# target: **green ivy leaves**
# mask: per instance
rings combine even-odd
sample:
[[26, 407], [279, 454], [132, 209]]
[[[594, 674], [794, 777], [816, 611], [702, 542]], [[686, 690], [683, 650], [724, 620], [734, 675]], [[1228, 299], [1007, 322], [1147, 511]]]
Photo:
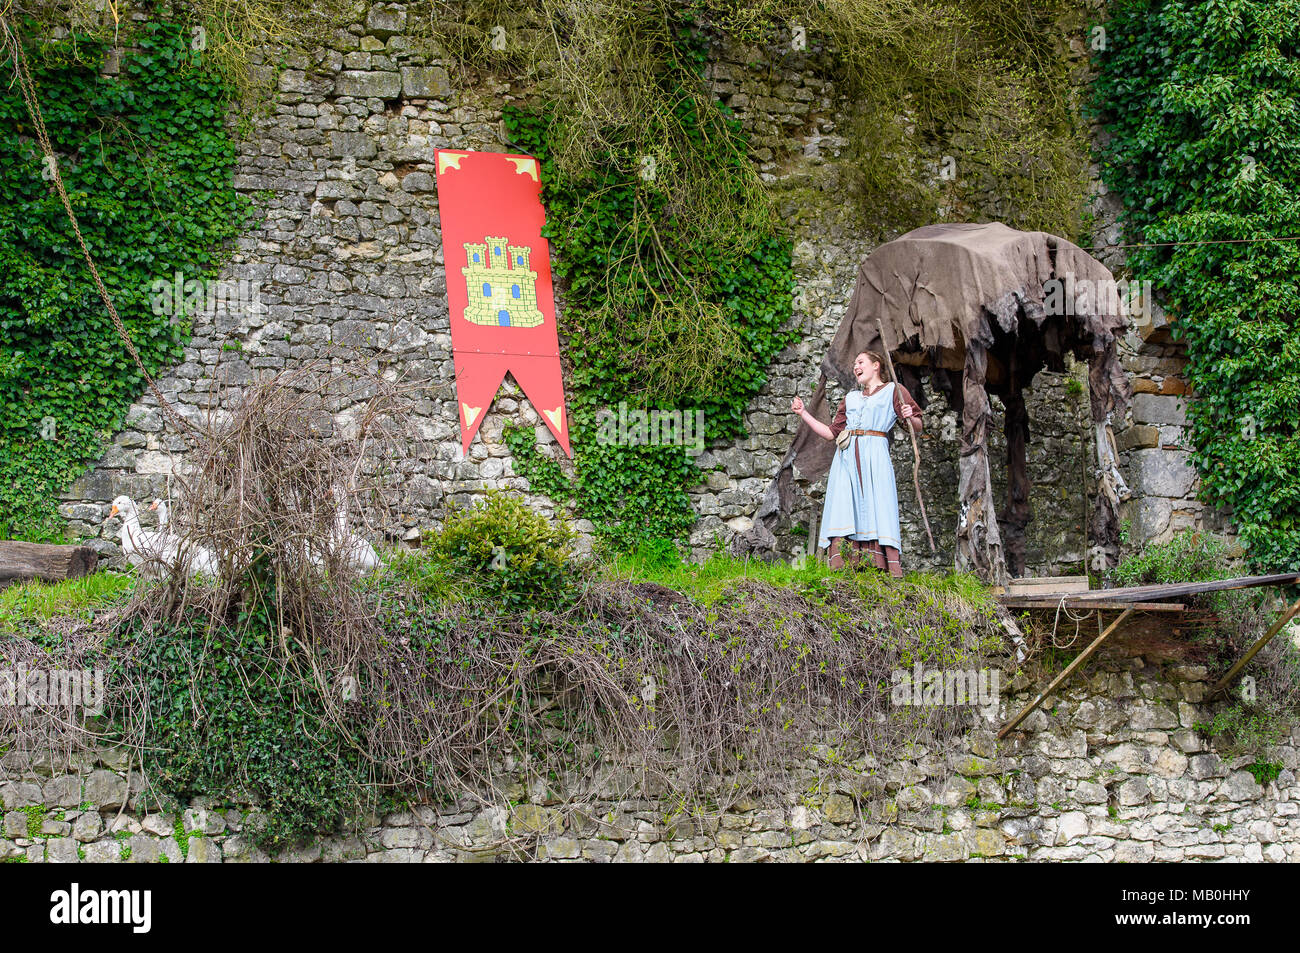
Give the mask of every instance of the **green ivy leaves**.
[[[237, 155], [223, 125], [226, 90], [219, 78], [195, 66], [182, 26], [148, 22], [136, 33], [137, 52], [125, 52], [119, 77], [100, 76], [105, 47], [81, 36], [59, 42], [76, 48], [76, 57], [46, 47], [33, 71], [47, 128], [59, 154], [58, 166], [93, 257], [150, 373], [180, 358], [186, 328], [152, 312], [150, 285], [179, 271], [187, 278], [214, 277], [222, 247], [240, 231], [249, 206], [230, 186]], [[33, 137], [30, 120], [16, 87], [0, 91], [0, 327], [0, 537], [58, 538], [63, 535], [54, 507], [58, 495], [101, 452], [107, 435], [117, 428], [144, 384], [100, 301]]]
[[1128, 260], [1137, 279], [1150, 279], [1176, 322], [1175, 332], [1188, 348], [1187, 376], [1198, 397], [1191, 405], [1191, 432], [1204, 500], [1230, 507], [1254, 569], [1275, 571], [1300, 566], [1300, 250], [1294, 241], [1258, 242], [1251, 239], [1300, 235], [1300, 63], [1293, 57], [1300, 4], [1297, 0], [1121, 0], [1111, 6], [1109, 49], [1099, 54], [1094, 106], [1112, 134], [1104, 153], [1103, 177], [1125, 199], [1127, 241], [1156, 243], [1245, 239], [1237, 244], [1195, 244], [1135, 249]]

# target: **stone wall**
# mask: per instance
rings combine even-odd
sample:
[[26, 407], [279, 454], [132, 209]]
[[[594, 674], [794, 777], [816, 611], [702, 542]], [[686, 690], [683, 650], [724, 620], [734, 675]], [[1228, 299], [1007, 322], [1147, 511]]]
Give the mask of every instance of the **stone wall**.
[[[559, 453], [533, 408], [508, 379], [465, 459], [461, 457], [433, 162], [437, 147], [508, 151], [500, 110], [517, 95], [505, 82], [459, 83], [443, 63], [428, 59], [406, 33], [407, 15], [401, 4], [378, 4], [318, 49], [288, 53], [268, 115], [252, 118], [251, 133], [239, 143], [240, 166], [233, 184], [265, 210], [262, 224], [239, 241], [223, 277], [257, 284], [262, 308], [200, 314], [182, 362], [161, 377], [161, 390], [186, 416], [203, 418], [219, 393], [228, 402], [255, 375], [330, 356], [338, 370], [355, 361], [383, 367], [429, 385], [412, 407], [426, 442], [415, 475], [393, 503], [396, 523], [369, 527], [373, 534], [410, 542], [438, 521], [445, 500], [465, 501], [493, 488], [526, 491], [500, 435], [508, 419], [533, 424], [542, 444]], [[746, 410], [747, 438], [709, 448], [698, 460], [705, 482], [692, 494], [700, 519], [689, 540], [697, 552], [746, 528], [794, 435], [797, 419], [788, 411], [792, 396], [812, 394], [823, 352], [844, 312], [860, 260], [889, 235], [868, 234], [846, 210], [842, 104], [805, 53], [735, 48], [710, 67], [710, 82], [750, 133], [752, 157], [795, 230], [794, 268], [799, 287], [793, 320], [804, 337], [774, 360], [767, 385]], [[1032, 513], [1027, 549], [1030, 573], [1080, 572], [1091, 484], [1085, 391], [1071, 386], [1067, 376], [1043, 373], [1030, 398]], [[99, 462], [64, 493], [61, 508], [71, 532], [120, 565], [116, 520], [106, 520], [110, 500], [121, 492], [143, 501], [167, 493], [167, 474], [181, 461], [183, 444], [146, 392]], [[909, 442], [894, 440], [907, 565], [952, 566], [956, 520], [956, 466], [959, 432], [955, 415], [935, 397], [925, 415], [923, 489], [939, 552], [930, 554], [915, 509]], [[797, 555], [820, 511], [822, 487], [800, 483], [801, 504], [781, 537], [784, 552]], [[1169, 487], [1139, 453], [1128, 461], [1145, 474], [1139, 483], [1159, 494]], [[1150, 503], [1137, 522], [1144, 528], [1161, 523], [1162, 503]], [[541, 512], [553, 512], [550, 500], [531, 498]], [[995, 481], [1006, 478], [994, 450]]]
[[[766, 803], [741, 803], [714, 817], [683, 816], [659, 800], [612, 800], [601, 790], [578, 791], [562, 799], [542, 786], [509, 792], [513, 805], [428, 805], [382, 818], [354, 834], [327, 838], [282, 854], [280, 861], [467, 862], [522, 859], [605, 862], [1074, 860], [1100, 862], [1191, 861], [1300, 862], [1300, 728], [1272, 755], [1284, 765], [1277, 779], [1262, 786], [1244, 767], [1253, 759], [1224, 760], [1192, 726], [1210, 718], [1204, 668], [1114, 656], [1078, 676], [999, 747], [992, 730], [973, 731], [964, 750], [943, 762], [922, 754], [813, 794], [794, 792]], [[269, 859], [247, 840], [248, 813], [195, 804], [176, 815], [140, 811], [141, 775], [129, 773], [119, 750], [82, 758], [73, 772], [24, 761], [12, 753], [0, 760], [0, 796], [4, 811], [0, 860], [39, 862], [255, 862]], [[1020, 709], [1040, 686], [1019, 675], [1003, 698], [1001, 719]]]

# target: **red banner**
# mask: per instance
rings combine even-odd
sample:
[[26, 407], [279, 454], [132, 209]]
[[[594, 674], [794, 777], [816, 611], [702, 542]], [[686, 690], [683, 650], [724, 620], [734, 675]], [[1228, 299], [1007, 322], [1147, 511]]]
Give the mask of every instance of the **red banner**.
[[572, 457], [568, 434], [547, 241], [540, 234], [546, 218], [540, 197], [540, 167], [535, 157], [455, 150], [436, 151], [437, 184], [463, 451], [467, 451], [507, 372], [511, 373], [567, 454]]

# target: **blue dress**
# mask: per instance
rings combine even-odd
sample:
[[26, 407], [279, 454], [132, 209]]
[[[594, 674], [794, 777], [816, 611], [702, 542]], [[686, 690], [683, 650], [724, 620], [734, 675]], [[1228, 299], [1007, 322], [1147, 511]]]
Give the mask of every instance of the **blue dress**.
[[[898, 500], [894, 470], [889, 451], [889, 438], [879, 436], [863, 435], [851, 437], [845, 450], [836, 449], [829, 471], [819, 535], [819, 547], [828, 548], [832, 537], [845, 537], [855, 540], [878, 540], [881, 546], [890, 546], [901, 549]], [[889, 433], [898, 419], [894, 407], [895, 384], [890, 382], [868, 397], [859, 390], [850, 391], [845, 398], [846, 430], [873, 430]]]

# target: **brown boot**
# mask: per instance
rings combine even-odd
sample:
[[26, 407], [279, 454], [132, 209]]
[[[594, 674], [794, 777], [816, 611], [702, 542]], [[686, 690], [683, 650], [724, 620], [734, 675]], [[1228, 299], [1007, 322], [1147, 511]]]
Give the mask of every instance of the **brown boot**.
[[828, 556], [828, 561], [829, 567], [833, 570], [839, 570], [843, 568], [844, 564], [844, 560], [840, 548], [841, 538], [834, 537], [829, 539]]
[[901, 567], [900, 549], [889, 546], [884, 546], [883, 548], [889, 572], [891, 577], [900, 579], [905, 576]]
[[872, 558], [873, 562], [873, 568], [880, 571], [885, 571], [887, 568], [886, 558], [880, 547], [878, 540], [869, 540], [866, 547]]

